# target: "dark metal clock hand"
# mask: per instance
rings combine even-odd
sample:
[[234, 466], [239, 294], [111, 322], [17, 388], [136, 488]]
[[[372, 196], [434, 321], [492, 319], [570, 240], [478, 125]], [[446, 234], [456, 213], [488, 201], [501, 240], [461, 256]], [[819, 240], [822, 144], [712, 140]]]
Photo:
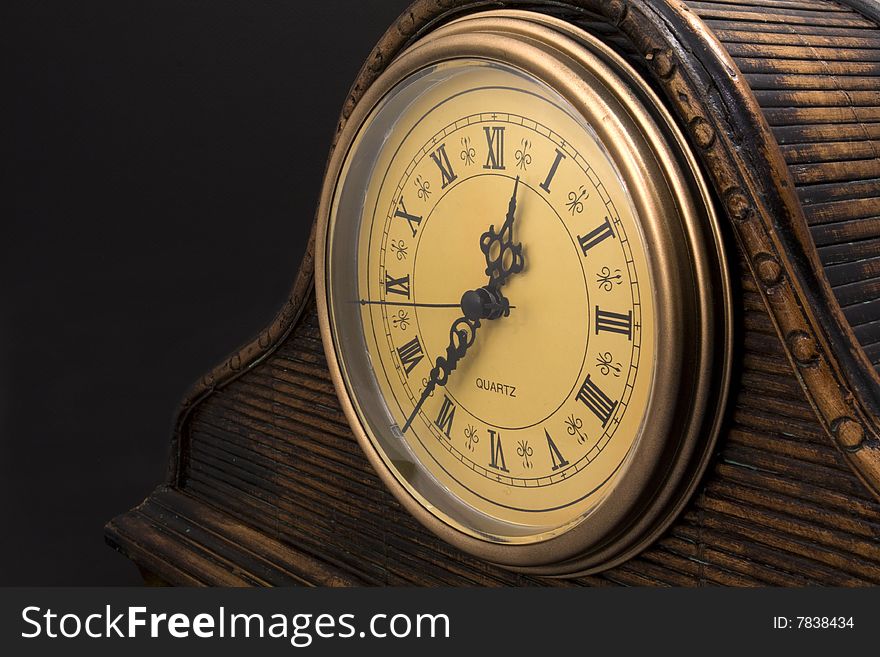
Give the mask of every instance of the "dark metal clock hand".
[[445, 357], [438, 357], [423, 391], [413, 410], [402, 429], [405, 434], [426, 400], [438, 385], [445, 386], [449, 377], [475, 340], [476, 332], [484, 319], [492, 320], [509, 314], [511, 306], [500, 290], [510, 274], [522, 272], [524, 265], [521, 243], [513, 243], [513, 232], [519, 180], [517, 176], [505, 221], [498, 233], [493, 225], [481, 236], [480, 245], [486, 259], [487, 267], [485, 272], [489, 277], [489, 283], [484, 287], [466, 292], [462, 297], [460, 306], [464, 315], [453, 322], [450, 331], [450, 340]]
[[481, 236], [480, 243], [481, 249], [485, 257], [487, 266], [485, 272], [489, 277], [489, 282], [487, 287], [498, 293], [511, 274], [521, 272], [524, 267], [524, 261], [521, 243], [514, 243], [513, 236], [513, 224], [515, 216], [519, 178], [517, 175], [512, 196], [509, 202], [508, 210], [505, 221], [500, 230], [496, 233], [494, 224]]
[[[461, 308], [461, 302], [457, 303], [451, 303], [447, 304], [435, 303], [402, 302], [379, 300], [367, 300], [361, 299], [357, 302], [361, 305], [381, 305], [399, 307], [412, 307], [435, 308]], [[516, 306], [508, 306], [508, 309], [514, 309]]]
[[378, 300], [367, 300], [361, 299], [357, 301], [361, 305], [380, 305], [400, 307], [413, 307], [436, 308], [460, 308], [460, 303], [441, 304], [436, 303], [401, 302]]
[[432, 393], [437, 385], [445, 385], [451, 372], [455, 370], [460, 359], [464, 357], [469, 347], [473, 344], [477, 330], [480, 326], [480, 319], [472, 320], [465, 317], [459, 317], [452, 325], [450, 331], [450, 340], [445, 357], [441, 356], [437, 358], [421, 396], [402, 429], [405, 434], [426, 400]]
[[465, 355], [468, 349], [474, 342], [477, 330], [481, 325], [481, 319], [495, 319], [509, 313], [509, 305], [506, 298], [485, 287], [465, 292], [459, 305], [464, 315], [453, 322], [450, 329], [450, 341], [445, 355], [437, 358], [421, 396], [401, 431], [406, 432], [426, 400], [438, 385], [445, 386], [451, 373], [455, 370], [459, 362]]

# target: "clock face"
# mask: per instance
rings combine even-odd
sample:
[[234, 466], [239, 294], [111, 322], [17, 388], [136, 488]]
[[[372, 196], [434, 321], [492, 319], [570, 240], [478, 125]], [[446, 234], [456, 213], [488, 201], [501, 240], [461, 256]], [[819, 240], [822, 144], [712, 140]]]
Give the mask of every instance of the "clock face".
[[640, 500], [663, 497], [645, 483], [679, 476], [668, 455], [689, 450], [670, 430], [677, 402], [661, 403], [679, 394], [684, 405], [692, 405], [692, 381], [684, 372], [676, 332], [689, 341], [700, 313], [691, 310], [680, 257], [673, 257], [680, 218], [665, 223], [665, 212], [689, 207], [686, 200], [670, 203], [667, 179], [646, 175], [644, 148], [630, 144], [616, 117], [630, 114], [603, 95], [585, 90], [579, 106], [530, 69], [488, 57], [466, 56], [459, 47], [455, 58], [426, 57], [431, 63], [403, 62], [342, 138], [342, 152], [328, 174], [318, 252], [319, 292], [325, 343], [347, 416], [369, 457], [398, 498], [432, 529], [462, 547], [496, 561], [508, 559], [504, 549], [521, 550], [511, 562], [527, 563], [552, 560], [553, 555], [521, 551], [580, 535], [556, 554], [569, 559], [586, 543], [603, 544]]
[[[416, 96], [394, 115], [394, 130], [375, 152], [362, 142], [351, 158], [372, 160], [362, 209], [355, 215], [337, 216], [334, 238], [354, 241], [357, 266], [342, 274], [347, 292], [333, 304], [356, 304], [365, 349], [388, 414], [388, 427], [422, 473], [470, 507], [496, 520], [543, 535], [580, 518], [608, 492], [639, 434], [651, 390], [656, 325], [645, 244], [624, 183], [594, 131], [564, 100], [534, 79], [508, 67], [476, 61], [456, 61], [420, 74], [405, 88]], [[521, 246], [521, 270], [511, 274], [498, 289], [509, 309], [498, 317], [466, 321], [461, 297], [489, 285], [488, 262], [481, 241], [491, 228], [500, 233], [514, 200], [509, 227], [510, 243]], [[430, 385], [437, 360], [462, 343], [470, 343], [443, 385]], [[382, 122], [382, 108], [371, 121]]]

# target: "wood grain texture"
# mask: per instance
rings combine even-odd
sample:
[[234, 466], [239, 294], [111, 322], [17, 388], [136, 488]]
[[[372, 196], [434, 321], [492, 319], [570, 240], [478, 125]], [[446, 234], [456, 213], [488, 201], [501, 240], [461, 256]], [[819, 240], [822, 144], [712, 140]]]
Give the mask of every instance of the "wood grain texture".
[[[326, 369], [313, 300], [290, 338], [258, 368], [208, 397], [193, 415], [188, 463], [178, 490], [164, 490], [110, 526], [117, 546], [136, 539], [139, 551], [153, 556], [171, 551], [173, 561], [143, 563], [166, 581], [192, 583], [261, 584], [520, 585], [658, 584], [663, 585], [860, 585], [880, 583], [880, 504], [872, 498], [831, 445], [795, 378], [752, 278], [743, 273], [737, 352], [743, 355], [733, 390], [734, 407], [710, 472], [685, 514], [652, 549], [621, 567], [597, 576], [569, 581], [526, 577], [493, 567], [458, 552], [425, 531], [385, 489], [362, 454], [340, 410]], [[174, 569], [182, 569], [189, 577], [181, 579]]]
[[[439, 22], [482, 7], [509, 6], [547, 11], [573, 21], [621, 51], [654, 85], [688, 133], [729, 222], [729, 251], [736, 270], [736, 361], [730, 407], [714, 461], [686, 511], [656, 544], [637, 558], [598, 576], [563, 581], [528, 577], [502, 570], [455, 551], [422, 529], [386, 491], [360, 451], [341, 412], [325, 364], [311, 291], [311, 246], [291, 296], [272, 326], [195, 386], [180, 414], [168, 480], [145, 503], [107, 525], [108, 542], [163, 581], [176, 584], [287, 585], [417, 584], [422, 585], [863, 585], [880, 583], [880, 503], [872, 493], [880, 480], [876, 435], [880, 250], [880, 172], [877, 168], [880, 133], [880, 27], [870, 13], [823, 0], [723, 0], [691, 3], [584, 0], [558, 3], [421, 0], [403, 15], [370, 56], [343, 110], [343, 123], [363, 90], [400, 49]], [[721, 58], [711, 45], [715, 38], [729, 53]]]
[[[849, 17], [853, 25], [845, 29], [821, 19], [804, 35], [791, 21], [777, 21], [773, 32], [754, 32], [756, 27], [767, 28], [765, 21], [737, 20], [736, 30], [730, 26], [735, 17], [726, 17], [722, 27], [710, 10], [720, 4], [698, 2], [691, 5], [715, 32], [744, 74], [766, 116], [792, 174], [812, 234], [830, 282], [845, 315], [873, 365], [880, 371], [880, 247], [876, 244], [880, 236], [880, 75], [864, 75], [864, 65], [880, 61], [880, 44], [874, 24], [865, 25], [857, 13], [829, 4], [826, 15]], [[777, 74], [764, 72], [783, 63], [790, 68], [801, 62], [810, 66], [810, 73]], [[788, 8], [771, 8], [759, 2], [766, 10], [786, 17]]]

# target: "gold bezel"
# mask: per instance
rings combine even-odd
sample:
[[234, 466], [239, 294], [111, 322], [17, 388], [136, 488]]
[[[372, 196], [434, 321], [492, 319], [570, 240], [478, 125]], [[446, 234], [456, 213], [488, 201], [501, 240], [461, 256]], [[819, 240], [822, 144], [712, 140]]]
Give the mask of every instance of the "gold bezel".
[[[622, 59], [596, 39], [562, 21], [530, 12], [493, 10], [464, 18], [431, 32], [394, 60], [364, 95], [342, 129], [329, 165], [319, 205], [316, 247], [316, 292], [319, 318], [328, 364], [344, 412], [358, 441], [385, 484], [410, 513], [441, 538], [474, 555], [502, 565], [539, 574], [582, 574], [610, 567], [642, 550], [671, 522], [684, 505], [709, 459], [726, 399], [731, 353], [731, 298], [721, 234], [708, 189], [682, 135], [649, 87]], [[414, 72], [442, 62], [462, 58], [476, 58], [506, 64], [527, 72], [555, 90], [593, 124], [626, 182], [654, 257], [649, 259], [659, 326], [680, 327], [678, 331], [658, 331], [653, 391], [642, 432], [613, 494], [598, 504], [587, 518], [560, 534], [526, 543], [506, 544], [480, 539], [474, 532], [428, 509], [426, 503], [393, 469], [359, 413], [338, 356], [328, 299], [326, 248], [334, 197], [348, 153], [366, 119], [388, 92]]]

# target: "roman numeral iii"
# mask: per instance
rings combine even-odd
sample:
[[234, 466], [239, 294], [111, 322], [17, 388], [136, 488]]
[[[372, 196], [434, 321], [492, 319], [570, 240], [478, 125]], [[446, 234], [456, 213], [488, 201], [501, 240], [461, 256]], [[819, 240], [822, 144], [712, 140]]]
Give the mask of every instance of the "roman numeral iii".
[[419, 341], [418, 336], [397, 349], [399, 357], [407, 375], [413, 370], [424, 357], [423, 349]]
[[603, 428], [605, 427], [613, 414], [618, 404], [618, 401], [612, 401], [591, 379], [590, 375], [588, 374], [577, 396], [577, 400], [583, 403], [589, 410], [593, 412], [600, 421]]
[[624, 314], [601, 310], [597, 305], [595, 308], [595, 333], [598, 335], [601, 331], [626, 335], [629, 340], [632, 341], [632, 310]]
[[583, 236], [578, 236], [578, 240], [584, 255], [587, 256], [590, 249], [595, 247], [606, 239], [615, 237], [609, 218], [606, 216], [604, 222], [597, 228]]
[[484, 127], [488, 148], [487, 160], [484, 169], [501, 170], [505, 168], [504, 163], [504, 127]]
[[435, 423], [449, 439], [451, 431], [456, 407], [445, 394], [442, 405]]
[[441, 188], [444, 189], [450, 184], [456, 180], [457, 176], [453, 169], [446, 151], [445, 143], [440, 145], [435, 151], [430, 154], [430, 157], [440, 170], [442, 179], [442, 183]]

